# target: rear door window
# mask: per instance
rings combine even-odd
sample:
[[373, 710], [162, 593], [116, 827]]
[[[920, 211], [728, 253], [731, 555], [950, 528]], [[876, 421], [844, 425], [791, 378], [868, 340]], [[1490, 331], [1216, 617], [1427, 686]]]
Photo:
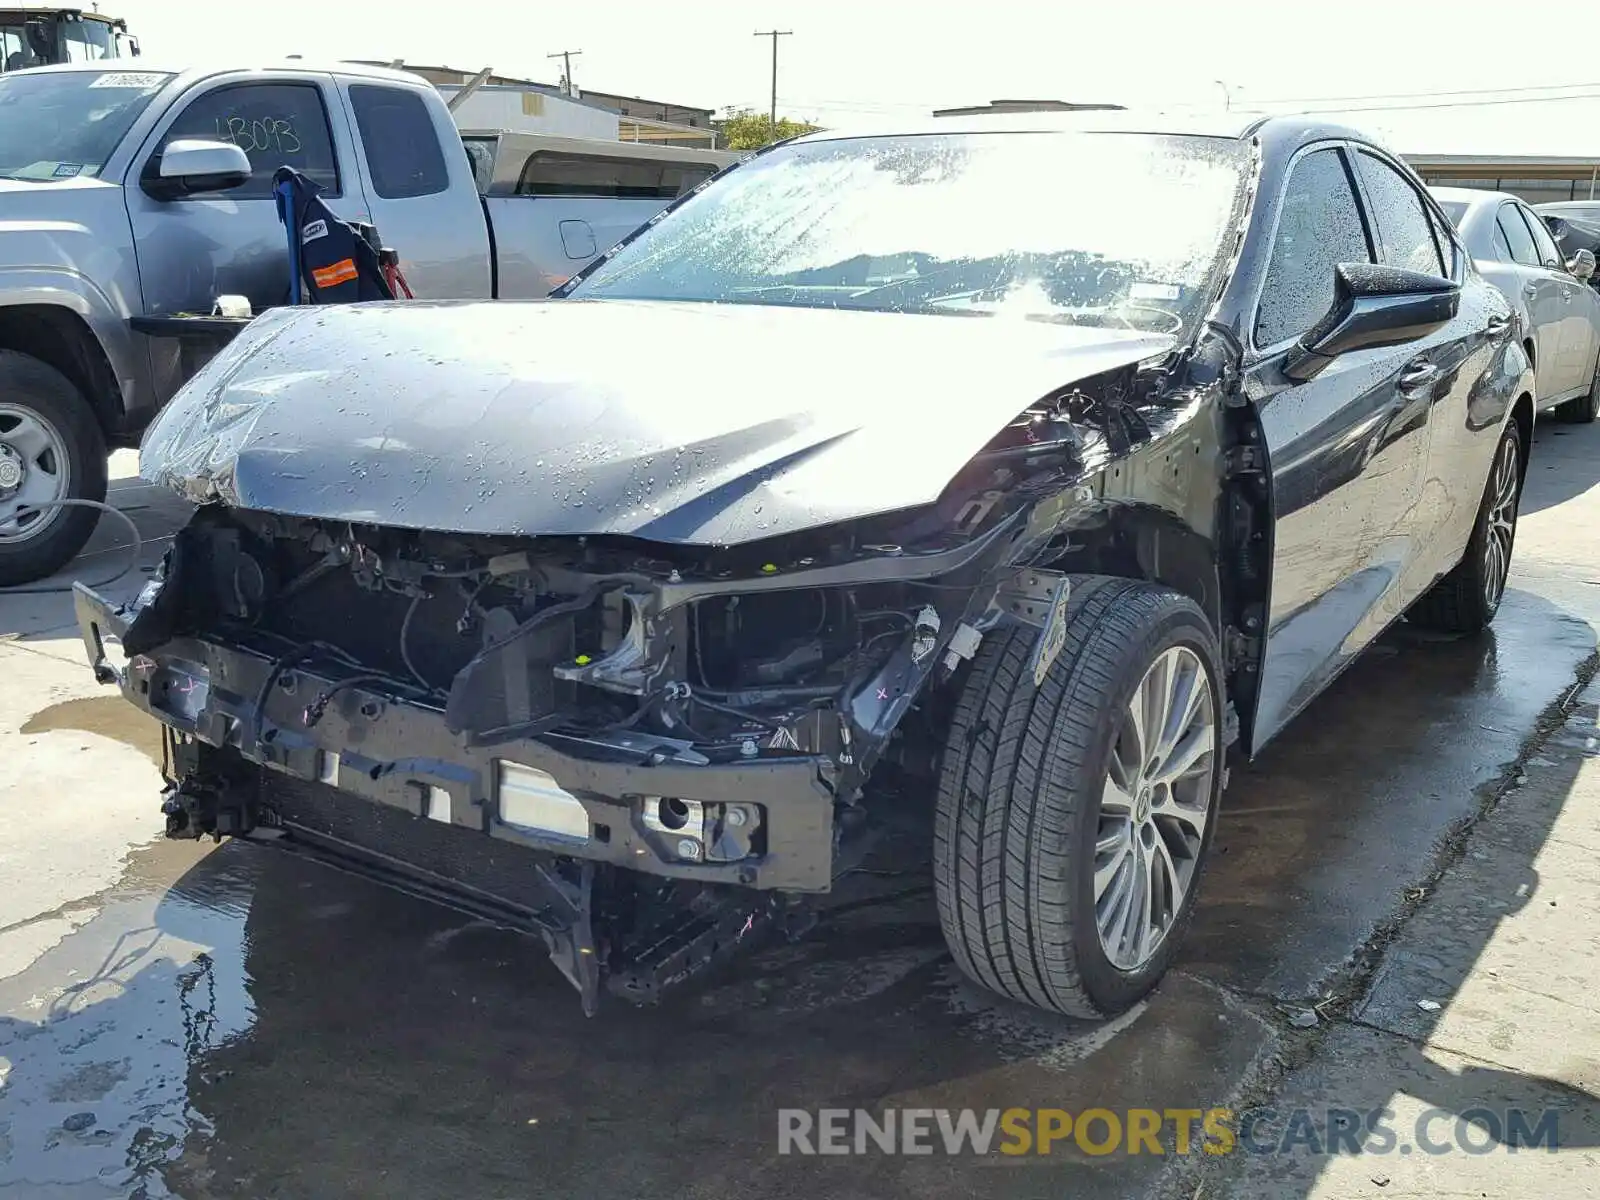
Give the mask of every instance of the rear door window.
[[320, 89], [312, 83], [243, 83], [219, 87], [190, 101], [163, 136], [161, 149], [177, 139], [204, 139], [231, 142], [244, 150], [252, 166], [251, 178], [239, 187], [196, 198], [263, 199], [271, 195], [272, 176], [279, 167], [290, 166], [322, 186], [326, 195], [337, 197], [340, 193], [340, 180], [326, 111]]
[[716, 169], [710, 165], [543, 151], [531, 155], [520, 176], [516, 193], [521, 195], [671, 200], [695, 187], [713, 174]]
[[415, 92], [402, 88], [352, 83], [348, 91], [376, 195], [385, 199], [415, 198], [444, 192], [448, 186], [448, 167], [425, 100]]
[[1426, 206], [1416, 188], [1390, 164], [1363, 150], [1357, 156], [1380, 243], [1380, 261], [1391, 266], [1438, 276], [1446, 273]]
[[1269, 346], [1304, 333], [1331, 308], [1335, 298], [1335, 267], [1342, 263], [1372, 261], [1368, 240], [1342, 153], [1332, 148], [1306, 154], [1294, 165], [1285, 192], [1257, 314], [1254, 337], [1258, 345]]
[[1510, 262], [1514, 261], [1512, 252], [1504, 230], [1497, 219], [1493, 226], [1492, 237], [1493, 256], [1496, 261], [1505, 262]]
[[1520, 206], [1517, 206], [1533, 237], [1537, 252], [1543, 265], [1556, 270], [1564, 270], [1565, 266], [1563, 257], [1543, 221], [1535, 214]]
[[1515, 204], [1508, 203], [1501, 206], [1497, 216], [1497, 224], [1508, 245], [1512, 261], [1529, 266], [1541, 265], [1536, 245]]

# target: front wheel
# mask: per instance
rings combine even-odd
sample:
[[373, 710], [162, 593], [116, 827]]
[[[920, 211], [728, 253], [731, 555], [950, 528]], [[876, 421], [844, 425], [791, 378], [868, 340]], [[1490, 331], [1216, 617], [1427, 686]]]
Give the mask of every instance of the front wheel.
[[1515, 419], [1508, 421], [1497, 447], [1468, 546], [1461, 562], [1418, 600], [1406, 616], [1411, 622], [1444, 632], [1475, 633], [1485, 629], [1492, 622], [1503, 597], [1513, 551], [1522, 482], [1520, 431]]
[[962, 689], [946, 741], [935, 818], [934, 876], [941, 923], [955, 962], [974, 980], [1013, 999], [1077, 1017], [1104, 1018], [1126, 1010], [1152, 989], [1169, 966], [1189, 923], [1209, 847], [1223, 776], [1221, 672], [1215, 637], [1202, 611], [1185, 596], [1151, 583], [1085, 576], [1068, 602], [1066, 643], [1037, 686], [1030, 664], [1036, 630], [1002, 629], [985, 638]]
[[73, 498], [103, 502], [107, 485], [106, 449], [100, 429], [87, 401], [65, 376], [41, 361], [17, 352], [0, 351], [0, 587], [24, 583], [53, 574], [81, 550], [95, 528], [99, 513], [89, 508], [56, 506], [56, 502]]

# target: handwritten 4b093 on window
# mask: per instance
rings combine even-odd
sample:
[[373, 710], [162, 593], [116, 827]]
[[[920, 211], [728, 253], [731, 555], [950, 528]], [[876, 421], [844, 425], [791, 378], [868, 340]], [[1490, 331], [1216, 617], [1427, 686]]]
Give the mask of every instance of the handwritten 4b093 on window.
[[248, 118], [240, 116], [218, 116], [215, 123], [218, 138], [236, 145], [248, 154], [273, 152], [292, 155], [301, 151], [303, 144], [290, 120], [279, 118]]

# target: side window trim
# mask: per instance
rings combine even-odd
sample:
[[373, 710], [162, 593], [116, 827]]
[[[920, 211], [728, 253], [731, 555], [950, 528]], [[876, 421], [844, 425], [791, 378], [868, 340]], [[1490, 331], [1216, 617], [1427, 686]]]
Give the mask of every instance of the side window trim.
[[1394, 172], [1418, 202], [1430, 227], [1430, 243], [1434, 245], [1440, 266], [1444, 264], [1443, 248], [1438, 245], [1437, 230], [1432, 228], [1436, 224], [1431, 197], [1426, 196], [1426, 187], [1419, 188], [1387, 153], [1369, 143], [1355, 143], [1349, 151], [1359, 184], [1359, 195], [1366, 212], [1375, 262], [1383, 262], [1385, 255], [1379, 251], [1381, 246], [1386, 249], [1378, 223], [1374, 205], [1366, 188], [1364, 174], [1359, 159], [1364, 155]]
[[[359, 149], [357, 156], [364, 171], [364, 184], [371, 186], [371, 199], [393, 201], [425, 198], [448, 192], [450, 184], [450, 170], [445, 146], [441, 140], [426, 103], [415, 90], [380, 81], [351, 79], [338, 89]], [[437, 156], [439, 174], [434, 184], [426, 190], [405, 190], [393, 195], [385, 194], [380, 182], [377, 154], [382, 152], [381, 147], [375, 149], [363, 119], [358, 92], [386, 93], [408, 99], [401, 103], [414, 102], [420, 107], [421, 122], [432, 150]]]
[[[147, 173], [157, 169], [167, 141], [173, 129], [195, 105], [223, 92], [258, 87], [291, 87], [309, 89], [314, 93], [322, 118], [333, 171], [333, 185], [321, 193], [326, 200], [343, 198], [347, 183], [327, 92], [318, 80], [300, 77], [280, 79], [269, 77], [225, 78], [219, 81], [200, 80], [163, 115], [160, 122], [149, 134], [134, 161], [139, 164], [136, 170], [130, 169], [127, 182], [132, 185], [145, 178]], [[191, 203], [200, 201], [225, 199], [241, 202], [272, 199], [271, 194], [239, 196], [230, 191], [177, 197], [162, 203]]]
[[[1517, 208], [1524, 221], [1528, 226], [1543, 268], [1565, 273], [1565, 263], [1562, 258], [1559, 249], [1541, 219], [1525, 205], [1518, 203]], [[1546, 248], [1555, 252], [1553, 262], [1545, 261]]]
[[[1515, 202], [1509, 200], [1502, 203], [1497, 210], [1496, 219], [1500, 226], [1502, 234], [1506, 239], [1512, 255], [1512, 261], [1524, 266], [1537, 267], [1542, 266], [1542, 262], [1537, 261], [1539, 257], [1538, 244]], [[1525, 262], [1516, 258], [1516, 245], [1510, 231], [1521, 228], [1533, 250], [1534, 262]], [[1508, 217], [1507, 212], [1513, 214]]]
[[1350, 159], [1350, 143], [1341, 139], [1329, 139], [1310, 143], [1299, 148], [1291, 157], [1275, 199], [1276, 205], [1270, 230], [1265, 231], [1267, 250], [1259, 278], [1254, 285], [1254, 296], [1248, 310], [1246, 343], [1257, 359], [1271, 358], [1292, 344], [1299, 335], [1264, 344], [1257, 340], [1262, 305], [1283, 212], [1283, 204], [1296, 169], [1303, 160], [1318, 152], [1331, 151], [1337, 155], [1352, 193], [1366, 244], [1369, 262], [1376, 262], [1377, 239], [1367, 202], [1359, 177]]

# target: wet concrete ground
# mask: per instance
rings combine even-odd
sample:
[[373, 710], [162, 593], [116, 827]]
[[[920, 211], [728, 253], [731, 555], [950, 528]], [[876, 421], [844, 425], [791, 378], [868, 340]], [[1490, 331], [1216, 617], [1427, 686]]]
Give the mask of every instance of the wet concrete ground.
[[[589, 1022], [539, 948], [515, 936], [261, 847], [160, 842], [151, 729], [90, 681], [61, 600], [0, 598], [0, 893], [0, 1192], [25, 1197], [419, 1196], [968, 1197], [1131, 1196], [1162, 1186], [1167, 1159], [1062, 1151], [1047, 1159], [797, 1158], [776, 1155], [779, 1108], [1199, 1107], [1226, 1103], [1295, 1038], [1281, 1009], [1318, 1000], [1398, 909], [1592, 652], [1600, 616], [1600, 430], [1547, 425], [1536, 438], [1513, 585], [1491, 638], [1467, 643], [1393, 632], [1252, 765], [1235, 771], [1201, 908], [1181, 965], [1148, 1003], [1109, 1027], [1072, 1024], [998, 1001], [961, 980], [944, 954], [925, 873], [874, 881], [879, 897], [841, 902], [805, 942], [772, 948], [647, 1011], [613, 1005]], [[165, 497], [133, 490], [152, 533], [181, 514]]]

